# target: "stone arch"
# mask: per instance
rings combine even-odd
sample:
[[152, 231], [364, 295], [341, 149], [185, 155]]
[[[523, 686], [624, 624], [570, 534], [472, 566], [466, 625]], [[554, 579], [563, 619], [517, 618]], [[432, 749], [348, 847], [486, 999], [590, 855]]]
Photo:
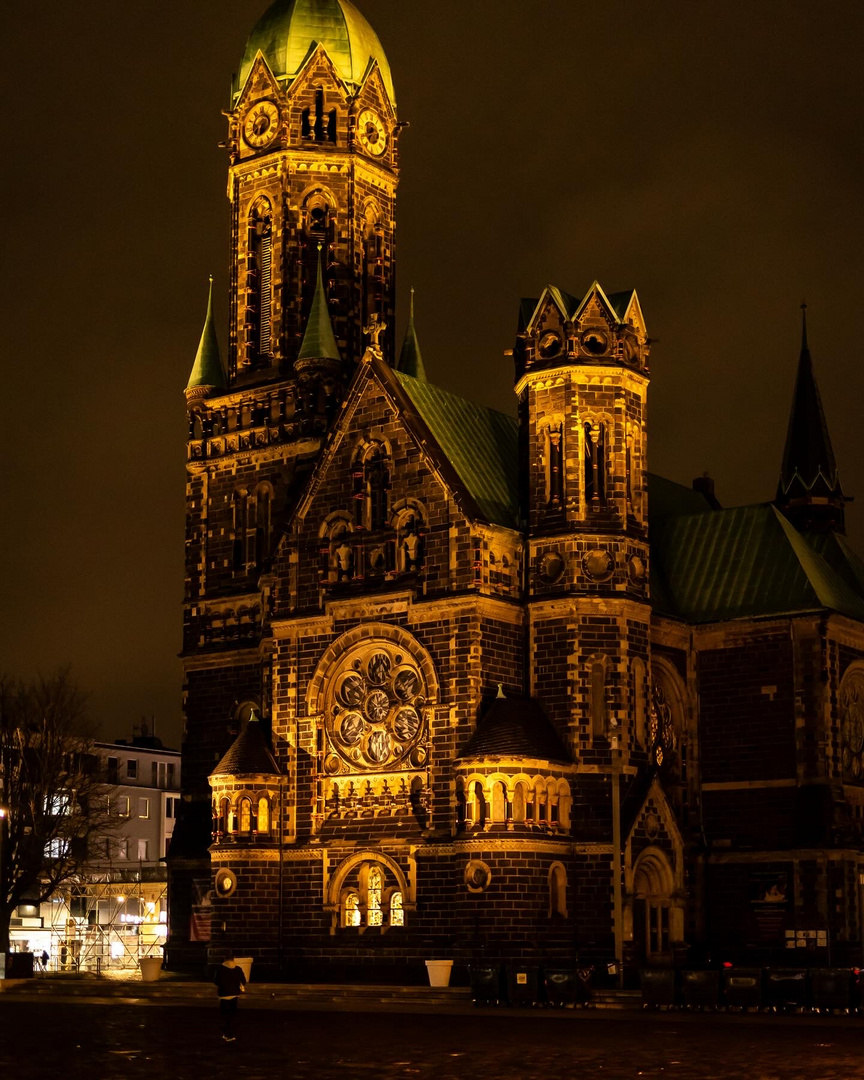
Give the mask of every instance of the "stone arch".
[[353, 870], [364, 863], [379, 863], [391, 872], [397, 883], [396, 889], [402, 892], [405, 909], [413, 909], [416, 901], [416, 894], [413, 879], [405, 875], [398, 863], [390, 856], [383, 852], [370, 849], [364, 849], [353, 854], [342, 861], [331, 876], [327, 891], [327, 907], [332, 910], [339, 910], [344, 883]]
[[361, 624], [344, 633], [327, 647], [322, 655], [307, 689], [306, 698], [307, 715], [316, 715], [322, 713], [326, 679], [329, 673], [339, 662], [345, 653], [356, 645], [370, 642], [375, 639], [389, 642], [409, 653], [420, 671], [425, 683], [427, 704], [435, 705], [439, 696], [439, 683], [434, 664], [428, 651], [414, 636], [394, 624], [371, 622]]
[[567, 872], [562, 862], [556, 861], [550, 865], [548, 873], [549, 898], [548, 917], [555, 916], [567, 918]]

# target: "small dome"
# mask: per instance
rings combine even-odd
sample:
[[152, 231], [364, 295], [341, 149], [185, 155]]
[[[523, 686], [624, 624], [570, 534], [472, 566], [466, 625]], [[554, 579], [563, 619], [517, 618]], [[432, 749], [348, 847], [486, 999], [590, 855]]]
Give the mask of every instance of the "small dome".
[[359, 88], [372, 60], [376, 60], [392, 103], [395, 99], [391, 73], [386, 56], [374, 30], [349, 0], [276, 0], [261, 17], [248, 39], [235, 90], [241, 91], [247, 79], [258, 51], [262, 52], [275, 76], [280, 79], [293, 79], [302, 67], [315, 45], [319, 43], [324, 47], [342, 79], [354, 89]]

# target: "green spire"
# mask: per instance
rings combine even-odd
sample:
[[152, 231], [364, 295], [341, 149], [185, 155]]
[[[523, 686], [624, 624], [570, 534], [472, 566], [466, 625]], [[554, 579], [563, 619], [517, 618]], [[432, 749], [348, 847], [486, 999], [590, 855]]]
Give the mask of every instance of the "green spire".
[[414, 321], [414, 289], [412, 286], [410, 293], [409, 319], [397, 367], [398, 370], [423, 382], [427, 381], [425, 369], [417, 337]]
[[309, 313], [303, 339], [297, 360], [328, 359], [337, 361], [341, 360], [334, 334], [324, 288], [321, 263], [321, 244], [318, 250], [317, 277], [316, 287]]
[[[196, 356], [186, 389], [188, 397], [192, 391], [204, 391], [205, 389], [220, 390], [225, 388], [226, 382], [225, 375], [221, 360], [212, 307], [213, 276], [211, 274], [206, 317]], [[200, 392], [190, 396], [202, 396]]]

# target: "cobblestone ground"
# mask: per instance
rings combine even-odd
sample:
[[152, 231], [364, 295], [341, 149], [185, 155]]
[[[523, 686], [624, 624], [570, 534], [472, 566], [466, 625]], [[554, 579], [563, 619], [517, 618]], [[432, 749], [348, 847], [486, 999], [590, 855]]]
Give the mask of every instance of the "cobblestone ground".
[[420, 1080], [534, 1080], [649, 1078], [741, 1078], [745, 1080], [853, 1080], [864, 1076], [864, 1021], [803, 1017], [793, 1021], [719, 1016], [707, 1018], [674, 1016], [563, 1014], [553, 1016], [519, 1012], [421, 1016], [382, 1012], [359, 1014], [243, 1010], [238, 1018], [236, 1043], [226, 1045], [218, 1035], [216, 1008], [28, 1003], [0, 1001], [0, 1076], [21, 1080], [52, 1077], [199, 1080], [236, 1076], [245, 1080], [333, 1080], [416, 1078]]

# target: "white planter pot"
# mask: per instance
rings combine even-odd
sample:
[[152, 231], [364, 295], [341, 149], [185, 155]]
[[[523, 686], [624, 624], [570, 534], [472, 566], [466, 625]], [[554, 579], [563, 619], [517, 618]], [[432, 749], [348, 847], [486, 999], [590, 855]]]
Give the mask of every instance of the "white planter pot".
[[161, 957], [144, 957], [139, 960], [142, 982], [150, 982], [157, 981], [160, 977], [163, 962]]
[[247, 983], [251, 982], [251, 971], [253, 963], [253, 958], [249, 957], [235, 957], [234, 962], [243, 972]]
[[451, 972], [453, 960], [427, 960], [426, 963], [430, 986], [435, 987], [445, 987], [449, 986]]

